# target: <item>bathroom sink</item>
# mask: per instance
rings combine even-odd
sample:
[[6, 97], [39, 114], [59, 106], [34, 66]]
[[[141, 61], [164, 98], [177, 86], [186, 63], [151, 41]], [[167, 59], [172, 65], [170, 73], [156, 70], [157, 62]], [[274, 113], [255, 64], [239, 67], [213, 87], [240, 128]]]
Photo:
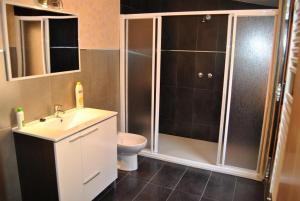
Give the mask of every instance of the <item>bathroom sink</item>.
[[53, 129], [63, 131], [67, 130], [72, 129], [86, 123], [87, 122], [94, 119], [98, 117], [105, 116], [105, 112], [94, 109], [86, 108], [83, 109], [73, 110], [73, 111], [65, 113], [66, 114], [61, 115], [60, 114], [61, 118], [53, 117], [47, 120], [43, 123], [41, 123], [41, 125], [48, 129]]
[[65, 138], [97, 123], [117, 115], [117, 112], [88, 108], [83, 108], [81, 109], [72, 109], [67, 111], [59, 117], [51, 116], [44, 118], [47, 120], [42, 122], [38, 120], [28, 123], [21, 129], [14, 128], [19, 132], [23, 134], [37, 137], [57, 142]]

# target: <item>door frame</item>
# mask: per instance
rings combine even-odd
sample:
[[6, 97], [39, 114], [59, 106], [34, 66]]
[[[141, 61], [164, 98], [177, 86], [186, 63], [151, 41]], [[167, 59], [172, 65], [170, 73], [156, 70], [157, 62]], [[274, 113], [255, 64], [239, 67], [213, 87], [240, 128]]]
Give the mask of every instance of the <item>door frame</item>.
[[157, 25], [160, 21], [161, 24], [161, 17], [142, 16], [133, 18], [128, 18], [121, 15], [120, 22], [120, 82], [120, 121], [121, 119], [120, 130], [123, 132], [128, 132], [128, 72], [128, 21], [131, 20], [152, 19], [152, 62], [152, 67], [151, 90], [151, 130], [150, 149], [153, 153], [155, 149], [155, 142], [157, 139], [155, 136], [155, 114], [156, 110], [155, 103], [155, 95], [157, 94], [156, 87], [156, 64], [160, 65], [160, 60], [156, 61], [158, 51], [157, 47], [159, 47], [159, 53], [160, 51], [160, 43], [158, 46], [158, 42], [161, 41], [161, 37], [158, 37], [157, 32]]
[[275, 106], [274, 117], [278, 117], [271, 130], [273, 139], [273, 149], [270, 153], [270, 160], [269, 167], [270, 171], [267, 180], [268, 199], [273, 199], [277, 201], [280, 184], [281, 174], [283, 170], [284, 166], [288, 135], [289, 135], [289, 130], [294, 99], [294, 92], [296, 89], [295, 81], [297, 72], [297, 68], [299, 65], [299, 56], [297, 55], [299, 52], [299, 36], [297, 36], [300, 27], [299, 18], [299, 2], [297, 1], [291, 1], [283, 2], [282, 8], [283, 10], [281, 25], [286, 33], [281, 35], [281, 52], [282, 57], [278, 58], [278, 67], [282, 72], [282, 73], [277, 82], [282, 85], [282, 89], [278, 95], [278, 99]]
[[278, 39], [278, 35], [276, 31], [278, 22], [278, 13], [272, 13], [266, 14], [266, 13], [262, 15], [258, 13], [249, 14], [249, 13], [242, 14], [233, 14], [233, 29], [231, 49], [230, 60], [230, 67], [228, 93], [226, 112], [224, 137], [224, 141], [222, 153], [221, 165], [228, 167], [233, 167], [225, 164], [227, 147], [228, 130], [229, 122], [232, 87], [233, 76], [234, 66], [235, 44], [237, 28], [237, 22], [238, 18], [244, 17], [267, 16], [274, 16], [273, 38], [273, 49], [271, 62], [270, 62], [268, 71], [267, 86], [264, 108], [263, 122], [261, 132], [259, 151], [256, 169], [255, 171], [259, 173], [262, 176], [264, 173], [265, 166], [267, 159], [264, 153], [268, 150], [267, 139], [268, 134], [269, 130], [268, 129], [270, 125], [270, 111], [273, 100], [274, 95], [275, 75], [274, 77], [276, 59], [277, 55], [274, 50], [276, 42]]

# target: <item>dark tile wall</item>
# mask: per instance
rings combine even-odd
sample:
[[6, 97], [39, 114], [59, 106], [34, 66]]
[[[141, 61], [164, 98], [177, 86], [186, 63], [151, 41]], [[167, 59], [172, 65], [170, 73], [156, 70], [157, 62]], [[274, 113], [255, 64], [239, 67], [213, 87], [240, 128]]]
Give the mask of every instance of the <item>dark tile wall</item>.
[[261, 5], [254, 4], [253, 1], [249, 0], [249, 3], [242, 2], [231, 0], [172, 0], [138, 0], [140, 1], [134, 0], [121, 0], [121, 14], [143, 13], [164, 12], [192, 11], [215, 10], [228, 10], [251, 9], [260, 9], [275, 8], [267, 5], [273, 5], [278, 8], [278, 2], [274, 0], [267, 2], [260, 2]]
[[181, 16], [165, 17], [163, 18], [162, 49], [165, 50], [188, 50], [211, 51], [225, 51], [226, 47], [227, 27], [227, 22], [228, 20], [227, 15], [211, 15], [211, 19], [203, 22], [206, 18], [205, 14], [200, 16]]
[[[160, 132], [190, 138], [218, 142], [219, 126], [222, 96], [223, 80], [225, 60], [227, 21], [228, 15], [213, 15], [210, 21], [202, 22], [204, 16], [191, 16], [169, 17], [163, 18], [162, 46], [161, 65], [161, 85], [160, 108]], [[213, 76], [210, 80], [206, 74], [212, 73]], [[198, 77], [199, 72], [203, 72], [203, 78]]]

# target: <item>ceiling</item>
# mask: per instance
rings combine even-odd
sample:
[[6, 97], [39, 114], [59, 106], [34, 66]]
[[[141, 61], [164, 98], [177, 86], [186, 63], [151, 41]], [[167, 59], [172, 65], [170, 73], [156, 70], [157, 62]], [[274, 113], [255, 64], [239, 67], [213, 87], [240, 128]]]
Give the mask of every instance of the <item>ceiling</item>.
[[267, 6], [278, 7], [278, 1], [280, 0], [234, 0], [237, 1], [244, 2], [254, 4], [264, 5]]

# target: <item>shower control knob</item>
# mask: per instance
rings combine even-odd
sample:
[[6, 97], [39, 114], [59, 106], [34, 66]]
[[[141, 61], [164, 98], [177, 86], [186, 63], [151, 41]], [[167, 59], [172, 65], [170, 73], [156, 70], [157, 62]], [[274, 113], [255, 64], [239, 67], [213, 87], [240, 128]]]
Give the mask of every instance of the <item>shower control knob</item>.
[[201, 72], [199, 72], [198, 75], [199, 78], [202, 78], [203, 77], [203, 73]]
[[208, 73], [207, 75], [210, 80], [213, 76], [213, 74], [212, 73]]

